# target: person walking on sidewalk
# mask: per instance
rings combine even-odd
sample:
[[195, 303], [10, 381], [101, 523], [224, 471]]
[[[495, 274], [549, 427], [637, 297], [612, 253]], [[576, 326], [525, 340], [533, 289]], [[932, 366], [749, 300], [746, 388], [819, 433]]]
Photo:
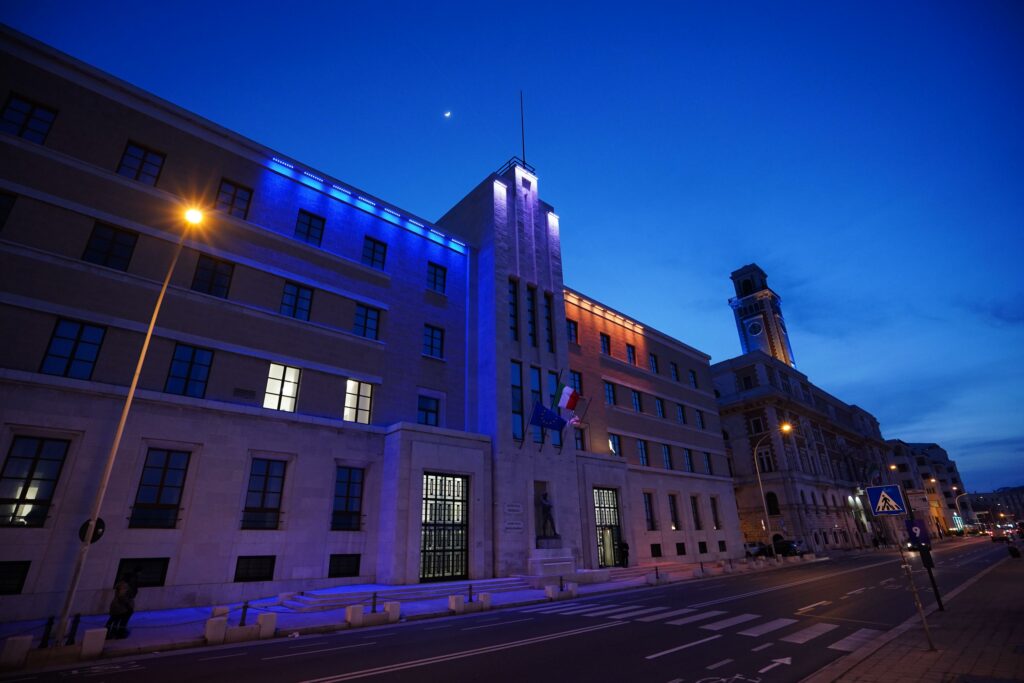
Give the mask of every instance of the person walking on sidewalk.
[[109, 617], [106, 625], [107, 629], [107, 637], [111, 639], [124, 639], [128, 634], [127, 624], [134, 612], [135, 598], [138, 592], [137, 581], [137, 573], [129, 572], [121, 575], [114, 588], [114, 595], [109, 606]]

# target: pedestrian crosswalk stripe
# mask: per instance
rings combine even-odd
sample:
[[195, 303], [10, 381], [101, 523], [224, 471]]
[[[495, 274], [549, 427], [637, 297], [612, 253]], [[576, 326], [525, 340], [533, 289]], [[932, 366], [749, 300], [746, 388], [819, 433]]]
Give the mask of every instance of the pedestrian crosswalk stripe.
[[638, 609], [639, 605], [633, 605], [629, 606], [619, 607], [605, 610], [591, 611], [581, 614], [587, 617], [605, 616], [619, 612], [623, 612]]
[[643, 617], [635, 620], [641, 622], [649, 622], [667, 619], [671, 617], [694, 612], [696, 610], [689, 608], [683, 608], [681, 609], [673, 610], [666, 613], [662, 613]]
[[571, 614], [578, 614], [592, 611], [612, 609], [620, 609], [624, 607], [620, 605], [598, 604], [599, 605], [591, 604], [579, 606], [566, 605], [546, 611], [546, 613]]
[[665, 607], [654, 607], [652, 608], [645, 608], [624, 613], [610, 615], [609, 618], [614, 619], [624, 619], [651, 613], [652, 612], [665, 612]]
[[827, 648], [847, 652], [851, 652], [866, 644], [877, 636], [883, 631], [867, 628], [862, 628], [843, 639], [834, 643]]
[[714, 610], [705, 612], [680, 619], [669, 621], [664, 623], [671, 625], [682, 625], [711, 618], [726, 613], [725, 611]]
[[758, 637], [765, 634], [785, 627], [797, 622], [797, 619], [783, 618], [779, 618], [753, 627], [739, 632], [740, 635], [752, 637]]
[[712, 630], [716, 631], [721, 630], [759, 618], [761, 615], [751, 614], [741, 614], [741, 615], [702, 625], [700, 628], [708, 630]]
[[825, 623], [818, 623], [789, 635], [779, 639], [782, 641], [798, 644], [803, 644], [839, 627], [836, 625]]

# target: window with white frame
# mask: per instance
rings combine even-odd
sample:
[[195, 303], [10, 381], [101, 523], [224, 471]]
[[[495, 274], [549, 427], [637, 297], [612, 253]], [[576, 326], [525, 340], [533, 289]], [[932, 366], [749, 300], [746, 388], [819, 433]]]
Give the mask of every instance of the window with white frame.
[[276, 363], [270, 363], [263, 407], [288, 412], [295, 412], [300, 373], [300, 369]]
[[346, 383], [346, 396], [343, 417], [345, 421], [369, 424], [371, 415], [373, 386], [372, 384], [352, 379], [348, 379]]

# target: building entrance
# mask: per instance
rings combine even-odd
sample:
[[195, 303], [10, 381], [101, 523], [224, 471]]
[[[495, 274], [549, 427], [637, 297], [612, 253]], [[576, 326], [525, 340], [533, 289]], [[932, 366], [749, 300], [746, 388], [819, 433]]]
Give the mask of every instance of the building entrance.
[[420, 581], [439, 581], [463, 579], [467, 578], [468, 556], [468, 477], [449, 475], [437, 473], [424, 473], [423, 480], [420, 573]]
[[598, 566], [602, 568], [621, 565], [621, 534], [619, 522], [619, 515], [617, 491], [613, 489], [594, 488], [594, 500], [598, 554]]

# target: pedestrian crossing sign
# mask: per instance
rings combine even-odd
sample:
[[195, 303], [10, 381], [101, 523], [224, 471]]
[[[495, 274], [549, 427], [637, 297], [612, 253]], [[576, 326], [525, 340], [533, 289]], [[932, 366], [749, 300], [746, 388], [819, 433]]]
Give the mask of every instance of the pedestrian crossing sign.
[[890, 515], [902, 515], [907, 513], [907, 507], [900, 485], [887, 485], [883, 486], [866, 487], [871, 511], [875, 516]]

